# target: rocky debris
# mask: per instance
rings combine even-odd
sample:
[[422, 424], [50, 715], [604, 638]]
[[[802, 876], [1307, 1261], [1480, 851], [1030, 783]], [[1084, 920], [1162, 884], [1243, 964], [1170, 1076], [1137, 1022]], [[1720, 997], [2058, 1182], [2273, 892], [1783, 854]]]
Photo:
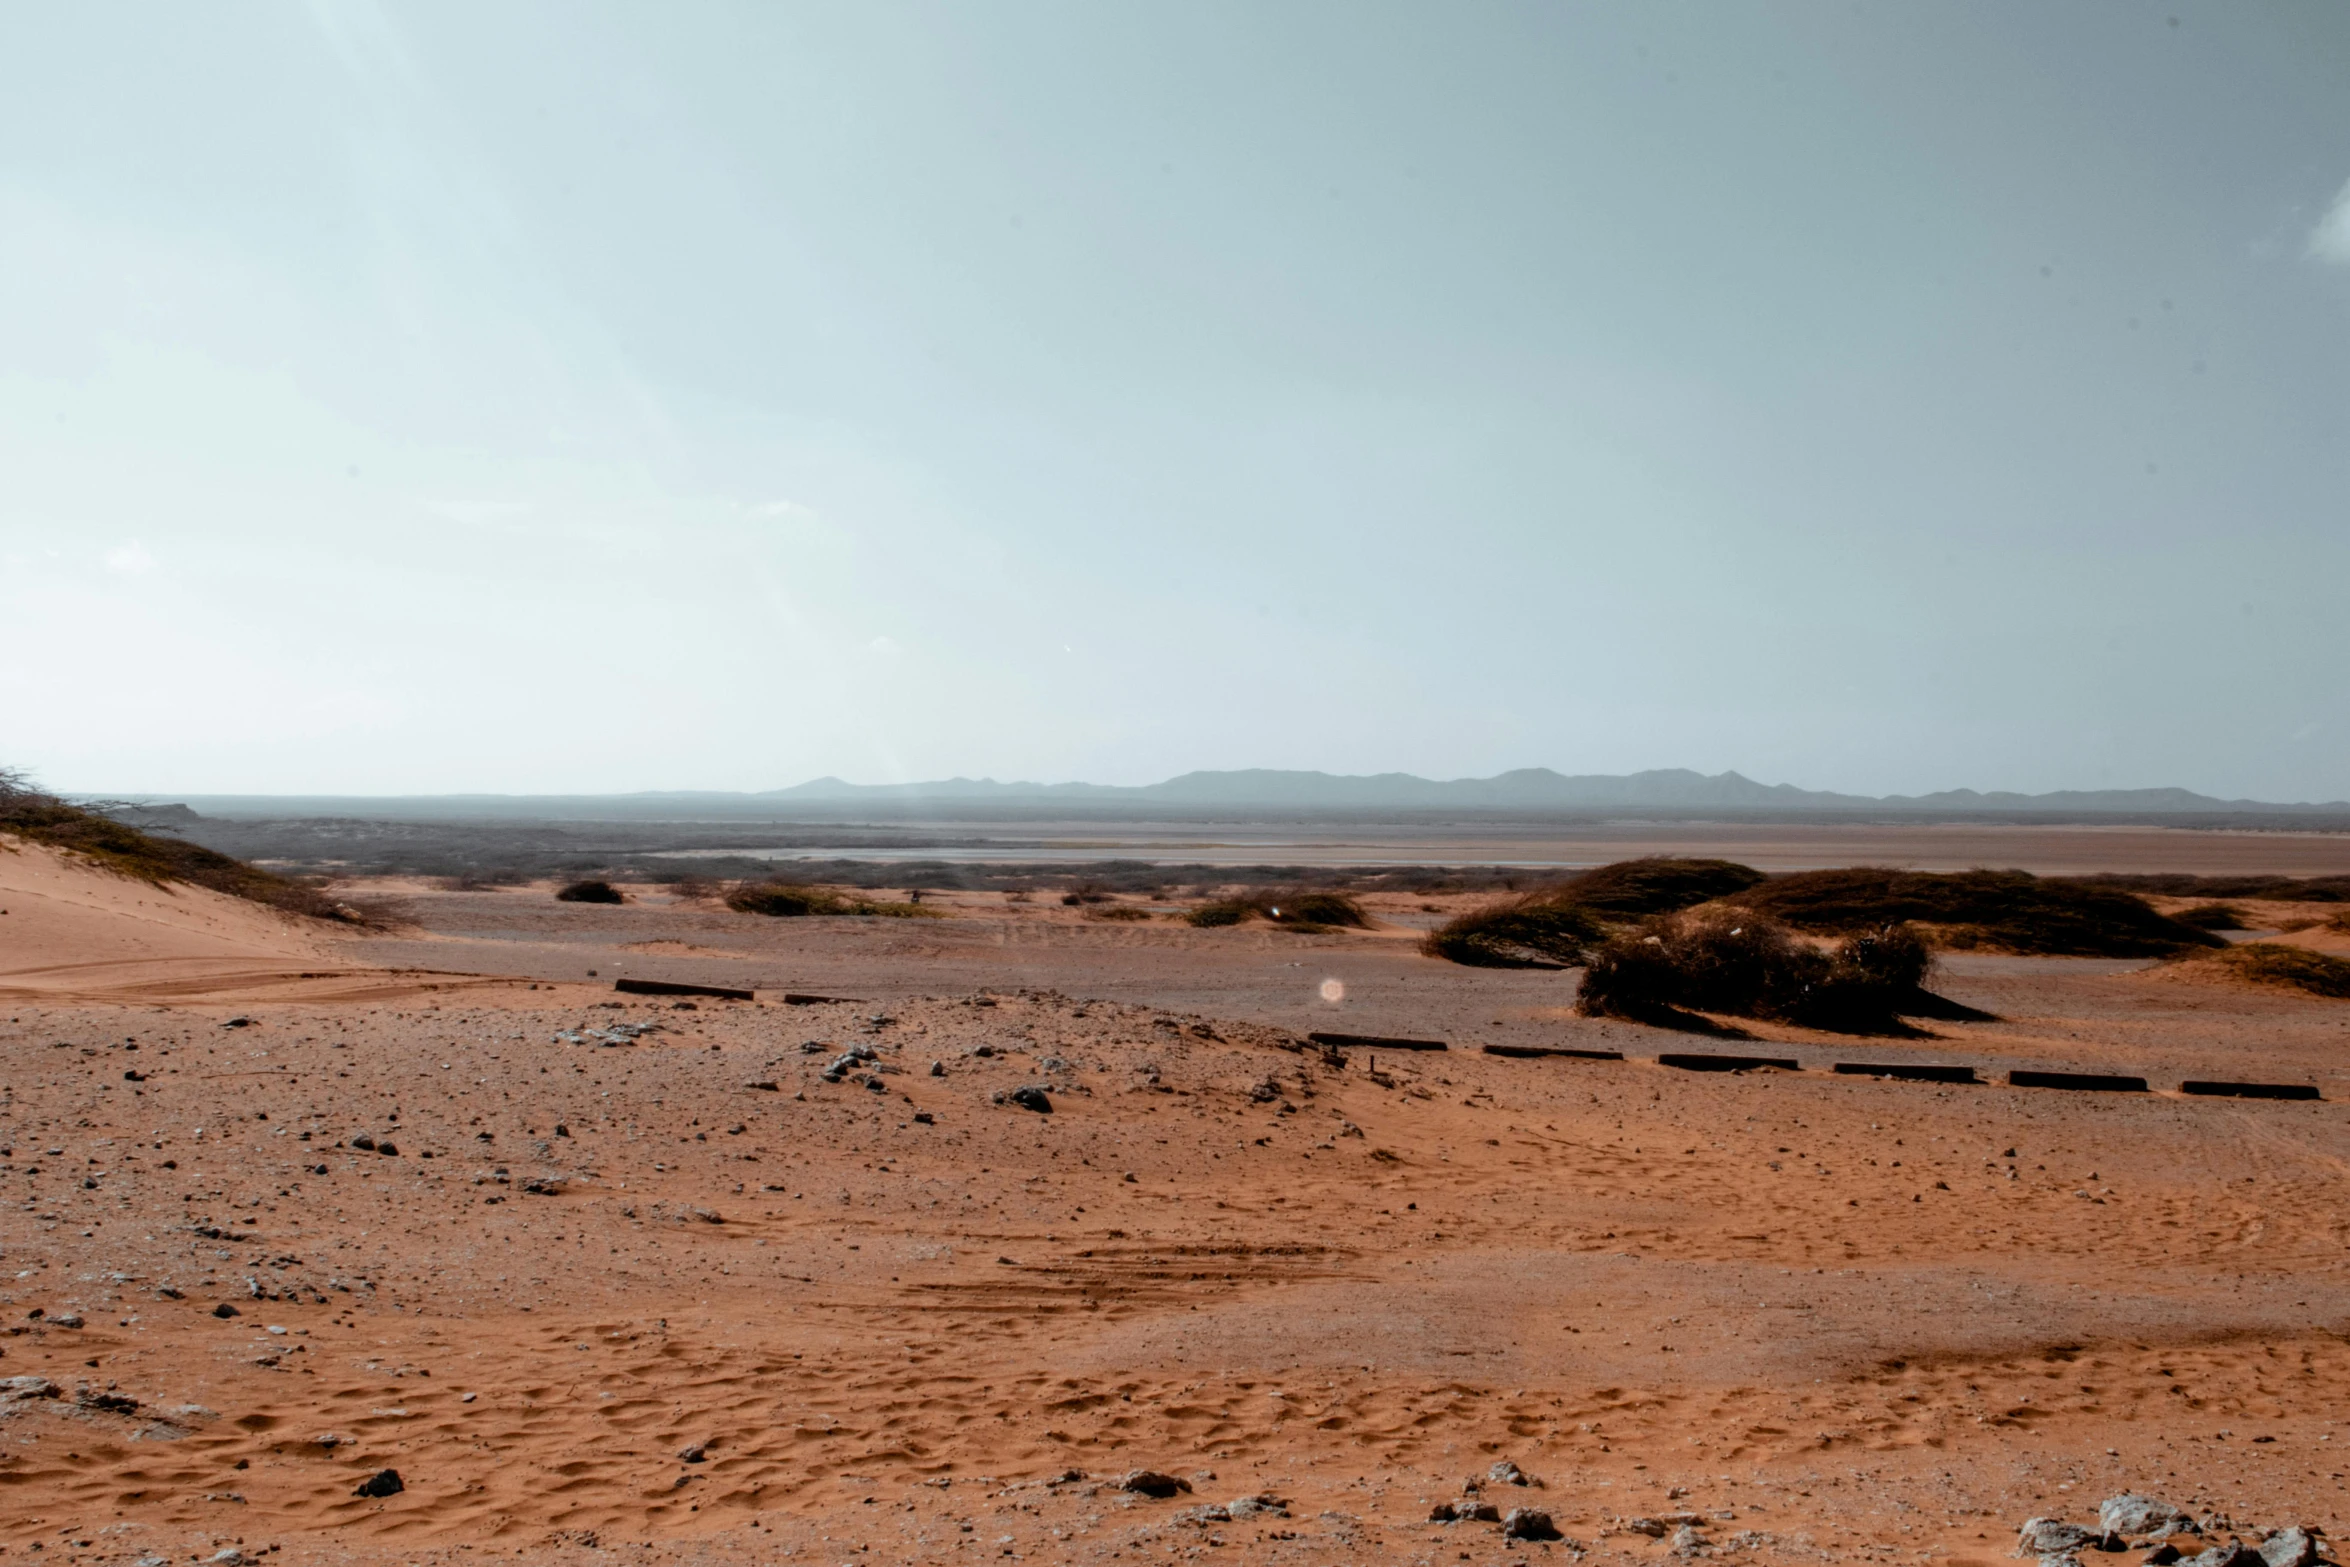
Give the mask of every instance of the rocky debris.
[[2021, 1526], [2014, 1554], [2019, 1557], [2051, 1558], [2067, 1556], [2084, 1548], [2100, 1543], [2103, 1537], [2102, 1531], [2089, 1529], [2057, 1519], [2031, 1518]]
[[1464, 1522], [1468, 1521], [1503, 1522], [1503, 1516], [1499, 1508], [1490, 1502], [1465, 1498], [1459, 1502], [1440, 1502], [1433, 1507], [1429, 1516], [1430, 1522]]
[[2125, 1492], [2105, 1499], [2099, 1507], [2099, 1523], [2106, 1532], [2131, 1539], [2147, 1538], [2160, 1539], [2191, 1528], [2193, 1523], [2187, 1514], [2160, 1499], [2136, 1493]]
[[239, 1309], [224, 1300], [216, 1305], [211, 1313], [215, 1318], [226, 1319], [241, 1315]]
[[567, 1189], [567, 1179], [560, 1177], [531, 1177], [524, 1180], [518, 1189], [526, 1195], [559, 1196]]
[[246, 1567], [253, 1559], [237, 1548], [229, 1547], [221, 1550], [208, 1559], [216, 1567]]
[[1260, 1493], [1234, 1499], [1225, 1505], [1226, 1515], [1235, 1520], [1258, 1516], [1289, 1516], [1287, 1501], [1268, 1493]]
[[84, 1320], [78, 1313], [62, 1312], [48, 1316], [46, 1320], [53, 1326], [77, 1330], [85, 1325]]
[[1674, 1532], [1669, 1543], [1671, 1551], [1676, 1555], [1687, 1556], [1702, 1554], [1711, 1549], [1707, 1538], [1693, 1525], [1681, 1525]]
[[74, 1402], [81, 1407], [126, 1415], [136, 1413], [140, 1406], [136, 1399], [118, 1392], [93, 1390], [85, 1387], [77, 1390]]
[[367, 1478], [356, 1487], [353, 1495], [364, 1498], [383, 1498], [398, 1494], [405, 1490], [404, 1481], [396, 1469], [386, 1468]]
[[602, 1029], [568, 1030], [559, 1031], [553, 1035], [554, 1042], [574, 1045], [595, 1044], [609, 1047], [632, 1044], [644, 1035], [661, 1031], [664, 1025], [655, 1021], [639, 1022], [615, 1022]]
[[1563, 1537], [1546, 1511], [1520, 1507], [1511, 1509], [1501, 1520], [1501, 1532], [1504, 1539], [1539, 1541], [1553, 1541]]
[[2150, 1551], [2141, 1559], [2140, 1567], [2166, 1567], [2181, 1560], [2182, 1554], [2176, 1545], [2165, 1541]]
[[1054, 1108], [1045, 1089], [1038, 1085], [1024, 1085], [1007, 1091], [1000, 1091], [992, 1097], [996, 1103], [1011, 1105], [1041, 1114], [1051, 1114]]
[[1494, 1464], [1488, 1471], [1487, 1480], [1494, 1483], [1500, 1483], [1523, 1487], [1528, 1486], [1539, 1486], [1540, 1482], [1529, 1476], [1512, 1461], [1504, 1460]]
[[680, 1451], [678, 1458], [685, 1464], [700, 1464], [707, 1460], [707, 1443], [695, 1443]]
[[2195, 1556], [2183, 1558], [2188, 1567], [2263, 1567], [2263, 1558], [2258, 1552], [2238, 1541], [2232, 1541], [2211, 1548]]
[[1192, 1486], [1187, 1480], [1155, 1471], [1139, 1469], [1130, 1472], [1116, 1483], [1116, 1490], [1161, 1499], [1192, 1491]]
[[1654, 1516], [1641, 1516], [1618, 1520], [1616, 1527], [1620, 1532], [1639, 1534], [1653, 1538], [1662, 1539], [1677, 1528], [1693, 1528], [1704, 1520], [1697, 1514], [1683, 1511]]
[[27, 1375], [0, 1379], [0, 1406], [25, 1401], [56, 1398], [61, 1395], [57, 1385], [44, 1377]]
[[840, 1054], [827, 1064], [820, 1075], [825, 1082], [840, 1083], [852, 1069], [865, 1062], [874, 1062], [878, 1060], [877, 1052], [871, 1046], [857, 1045]]
[[311, 1438], [312, 1444], [329, 1451], [343, 1444], [347, 1439], [338, 1433], [332, 1432], [322, 1432]]
[[2268, 1534], [2259, 1548], [2258, 1554], [2265, 1567], [2311, 1567], [2320, 1560], [2318, 1543], [2309, 1530], [2298, 1526], [2288, 1526]]

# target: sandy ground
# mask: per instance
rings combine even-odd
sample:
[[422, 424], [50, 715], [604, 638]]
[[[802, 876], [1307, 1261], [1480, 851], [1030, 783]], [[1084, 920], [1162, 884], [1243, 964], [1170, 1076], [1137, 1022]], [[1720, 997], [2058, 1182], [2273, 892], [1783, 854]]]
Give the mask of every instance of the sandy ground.
[[[554, 904], [545, 888], [468, 894], [404, 887], [416, 929], [343, 945], [286, 925], [189, 932], [93, 962], [247, 961], [254, 991], [155, 992], [153, 969], [55, 977], [118, 922], [63, 933], [10, 883], [0, 927], [0, 1378], [41, 1378], [0, 1401], [0, 1542], [15, 1559], [188, 1562], [230, 1549], [292, 1561], [1356, 1561], [1660, 1560], [1684, 1521], [1724, 1560], [2003, 1560], [2026, 1515], [2093, 1516], [2097, 1498], [2135, 1485], [2237, 1526], [2342, 1525], [2339, 1407], [2350, 1380], [2350, 1006], [2109, 962], [1955, 957], [1941, 988], [2001, 1017], [1898, 1043], [1759, 1028], [1807, 1071], [1692, 1075], [1652, 1059], [1707, 1042], [1569, 1015], [1573, 975], [1464, 971], [1418, 957], [1415, 934], [1442, 912], [1399, 898], [1371, 934], [1203, 931], [968, 895], [939, 920], [758, 920], [649, 893], [620, 908]], [[1834, 1077], [1833, 1061], [1904, 1058], [2144, 1072], [2161, 1092], [2094, 1095]], [[1505, 1459], [1541, 1484], [1486, 1482], [1482, 1500], [1547, 1510], [1566, 1540], [1510, 1543], [1494, 1524], [1426, 1521]], [[2315, 1082], [2320, 1104], [2189, 1099], [2169, 1091], [2184, 1076]], [[758, 987], [754, 1003], [615, 997], [620, 974]], [[1300, 1048], [1311, 1028], [1445, 1037], [1445, 1054]], [[1623, 1062], [1482, 1055], [1483, 1042], [1624, 1050]], [[1136, 1467], [1181, 1477], [1191, 1492], [1153, 1500], [1114, 1487]], [[999, 1098], [1025, 1084], [1047, 1091], [1049, 1115]], [[388, 1467], [406, 1488], [383, 1498], [353, 1492]], [[782, 1005], [785, 989], [858, 999]]]

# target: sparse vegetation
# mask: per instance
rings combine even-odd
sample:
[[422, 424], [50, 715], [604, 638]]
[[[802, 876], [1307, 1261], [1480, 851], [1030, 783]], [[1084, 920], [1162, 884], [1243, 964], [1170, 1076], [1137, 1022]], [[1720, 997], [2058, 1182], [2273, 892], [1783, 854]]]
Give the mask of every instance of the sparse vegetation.
[[286, 877], [204, 847], [117, 821], [105, 809], [75, 805], [34, 786], [20, 770], [0, 768], [0, 832], [59, 849], [101, 868], [159, 886], [178, 883], [202, 887], [296, 914], [362, 927], [389, 923], [390, 915], [384, 907], [339, 901], [314, 882]]
[[617, 905], [626, 901], [622, 893], [608, 881], [599, 879], [588, 879], [570, 882], [555, 893], [557, 901], [609, 905]]
[[1928, 926], [1941, 945], [2046, 955], [2160, 957], [2195, 948], [2223, 945], [2221, 937], [2162, 915], [2135, 892], [2065, 880], [2039, 878], [2019, 870], [1930, 873], [1877, 867], [1854, 867], [1773, 877], [1736, 895], [1732, 903], [1811, 934], [1850, 934], [1908, 922]]
[[783, 882], [744, 882], [729, 890], [722, 901], [735, 912], [773, 917], [848, 916], [911, 918], [945, 918], [941, 910], [910, 902], [885, 902], [849, 897], [828, 888]]
[[2182, 923], [2207, 931], [2241, 930], [2249, 928], [2240, 910], [2226, 903], [2204, 903], [2177, 912], [2171, 916]]
[[1153, 917], [1149, 911], [1132, 905], [1118, 905], [1114, 904], [1087, 909], [1086, 914], [1087, 919], [1111, 922], [1147, 922]]
[[1578, 874], [1547, 894], [1559, 903], [1576, 905], [1604, 916], [1633, 917], [1670, 913], [1745, 891], [1767, 879], [1761, 871], [1727, 860], [1653, 856], [1606, 864]]
[[1564, 967], [1582, 963], [1588, 949], [1606, 939], [1607, 929], [1597, 914], [1575, 902], [1564, 892], [1533, 893], [1465, 912], [1429, 933], [1420, 944], [1425, 954], [1473, 967]]
[[1576, 1006], [1584, 1015], [1620, 1017], [1663, 1026], [1721, 1031], [1695, 1014], [1710, 1013], [1764, 1019], [1841, 1033], [1914, 1034], [1903, 1016], [1971, 1014], [1923, 988], [1933, 965], [1930, 951], [1914, 930], [1897, 924], [1857, 933], [1833, 950], [1823, 951], [1750, 910], [1720, 906], [1655, 917], [1612, 938], [1591, 955]]
[[2350, 1000], [2350, 961], [2289, 944], [2269, 942], [2250, 942], [2213, 951], [2191, 954], [2191, 961], [2217, 965], [2250, 982], [2295, 989], [2324, 998]]
[[1192, 909], [1183, 916], [1191, 925], [1206, 928], [1229, 926], [1259, 917], [1298, 934], [1324, 933], [1343, 928], [1363, 928], [1369, 920], [1359, 901], [1340, 893], [1292, 886], [1258, 889], [1240, 895], [1211, 900]]

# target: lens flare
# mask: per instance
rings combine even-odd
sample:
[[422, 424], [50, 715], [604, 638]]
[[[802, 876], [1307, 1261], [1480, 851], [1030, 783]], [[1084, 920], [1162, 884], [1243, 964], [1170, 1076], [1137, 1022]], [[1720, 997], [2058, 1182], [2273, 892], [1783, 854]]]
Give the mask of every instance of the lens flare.
[[1340, 979], [1333, 977], [1324, 979], [1319, 986], [1319, 995], [1324, 1002], [1334, 1004], [1341, 1003], [1345, 999], [1346, 987]]

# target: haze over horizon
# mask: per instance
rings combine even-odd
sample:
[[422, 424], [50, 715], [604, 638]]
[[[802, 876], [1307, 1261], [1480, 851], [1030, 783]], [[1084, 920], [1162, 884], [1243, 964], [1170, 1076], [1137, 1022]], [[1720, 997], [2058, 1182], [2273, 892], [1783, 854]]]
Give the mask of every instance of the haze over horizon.
[[2317, 3], [1654, 10], [1379, 5], [555, 7], [321, 2], [312, 6], [32, 8], [13, 18], [0, 83], [0, 761], [85, 793], [571, 793], [983, 775], [1142, 784], [1194, 769], [1266, 767], [1471, 778], [1534, 765], [1580, 775], [1680, 766], [1858, 794], [2167, 786], [2277, 802], [2350, 797], [2350, 708], [2336, 602], [2350, 576], [2350, 10]]

